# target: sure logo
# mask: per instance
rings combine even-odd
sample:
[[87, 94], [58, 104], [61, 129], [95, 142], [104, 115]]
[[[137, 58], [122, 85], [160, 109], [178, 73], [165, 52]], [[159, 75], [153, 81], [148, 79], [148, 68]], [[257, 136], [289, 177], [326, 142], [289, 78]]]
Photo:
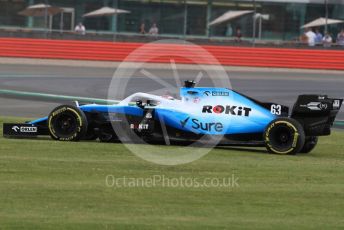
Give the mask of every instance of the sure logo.
[[252, 109], [247, 107], [238, 106], [234, 106], [226, 105], [227, 106], [218, 105], [214, 106], [208, 105], [204, 106], [203, 105], [202, 113], [209, 113], [222, 114], [222, 113], [231, 115], [240, 116], [244, 116], [248, 117], [249, 116]]
[[212, 132], [213, 131], [218, 132], [222, 132], [223, 130], [223, 124], [219, 122], [212, 122], [208, 123], [206, 122], [202, 122], [197, 119], [192, 119], [192, 128], [199, 130], [200, 128], [200, 130]]
[[[191, 120], [192, 124], [191, 128], [192, 126], [193, 129], [207, 131], [211, 132], [213, 131], [218, 132], [222, 132], [223, 130], [223, 124], [219, 122], [202, 122], [195, 118], [193, 118]], [[181, 120], [180, 123], [183, 128], [184, 128], [190, 119], [190, 117], [188, 117], [184, 120]]]

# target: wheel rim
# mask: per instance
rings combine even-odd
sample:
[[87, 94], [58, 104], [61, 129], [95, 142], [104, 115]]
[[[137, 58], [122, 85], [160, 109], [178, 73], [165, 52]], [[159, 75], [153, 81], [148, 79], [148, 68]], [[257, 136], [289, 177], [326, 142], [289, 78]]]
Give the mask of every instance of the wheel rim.
[[77, 120], [73, 114], [68, 113], [64, 113], [64, 114], [59, 115], [55, 118], [55, 122], [53, 122], [53, 126], [55, 131], [59, 134], [63, 136], [67, 136], [76, 132], [78, 127], [77, 122]]
[[291, 147], [292, 148], [294, 140], [294, 136], [295, 134], [293, 129], [288, 126], [284, 124], [282, 125], [280, 125], [272, 129], [271, 133], [270, 131], [270, 136], [269, 138], [272, 145], [274, 149], [275, 149], [282, 152], [284, 151], [288, 151]]

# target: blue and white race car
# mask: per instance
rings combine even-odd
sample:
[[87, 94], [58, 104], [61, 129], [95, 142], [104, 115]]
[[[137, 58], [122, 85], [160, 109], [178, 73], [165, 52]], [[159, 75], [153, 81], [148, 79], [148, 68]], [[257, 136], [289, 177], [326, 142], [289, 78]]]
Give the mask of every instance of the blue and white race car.
[[333, 122], [343, 103], [343, 99], [331, 99], [324, 95], [300, 95], [291, 112], [288, 107], [275, 103], [263, 103], [228, 88], [195, 87], [194, 81], [186, 81], [184, 86], [180, 90], [180, 99], [158, 96], [145, 93], [136, 93], [113, 105], [86, 104], [73, 106], [69, 105], [62, 105], [57, 107], [46, 117], [23, 124], [4, 124], [4, 137], [29, 137], [43, 135], [50, 135], [54, 140], [67, 141], [90, 140], [98, 139], [103, 142], [120, 141], [174, 144], [183, 145], [200, 142], [205, 143], [213, 143], [217, 145], [256, 146], [265, 146], [269, 152], [280, 154], [295, 154], [300, 152], [309, 153], [317, 144], [318, 136], [330, 135]]

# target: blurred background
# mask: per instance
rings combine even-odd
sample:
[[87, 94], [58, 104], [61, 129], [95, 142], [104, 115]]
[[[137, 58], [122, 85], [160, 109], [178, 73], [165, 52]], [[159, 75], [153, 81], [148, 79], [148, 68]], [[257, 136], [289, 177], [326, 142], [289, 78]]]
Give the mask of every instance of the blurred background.
[[[81, 39], [104, 40], [141, 40], [144, 34], [144, 39], [154, 39], [148, 36], [151, 28], [155, 24], [159, 31], [154, 37], [168, 37], [199, 40], [204, 42], [215, 41], [223, 42], [235, 40], [239, 33], [240, 39], [245, 42], [281, 44], [301, 41], [300, 37], [305, 32], [302, 26], [321, 17], [331, 19], [344, 20], [344, 0], [338, 0], [42, 0], [0, 0], [0, 36], [33, 37], [54, 36], [69, 38], [75, 36], [75, 27], [81, 22], [85, 28], [87, 34]], [[37, 16], [31, 16], [18, 14], [29, 6], [37, 4], [42, 4], [61, 8], [62, 12], [51, 14], [47, 11], [45, 15]], [[312, 29], [319, 29], [323, 36], [328, 31], [332, 37], [334, 43], [344, 24], [336, 23], [328, 25], [321, 25]], [[85, 17], [85, 14], [99, 9], [105, 6], [126, 11], [128, 12], [109, 15], [99, 15], [95, 17]], [[240, 16], [233, 17], [212, 25], [212, 22], [230, 11], [243, 12]]]

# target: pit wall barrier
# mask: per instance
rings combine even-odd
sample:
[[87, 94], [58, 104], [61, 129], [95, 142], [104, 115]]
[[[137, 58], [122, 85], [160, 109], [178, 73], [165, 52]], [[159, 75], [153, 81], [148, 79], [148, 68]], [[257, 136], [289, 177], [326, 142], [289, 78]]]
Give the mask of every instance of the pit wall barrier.
[[[17, 38], [0, 38], [0, 57], [7, 57], [37, 58], [52, 59], [84, 60], [101, 61], [113, 61], [120, 62], [124, 60], [128, 61], [137, 62], [168, 63], [173, 59], [175, 63], [186, 64], [221, 64], [227, 66], [271, 67], [286, 68], [321, 69], [340, 70], [344, 70], [344, 50], [291, 49], [281, 48], [264, 48], [221, 46], [202, 45], [201, 47], [215, 57], [207, 56], [206, 53], [192, 45], [182, 44], [154, 44], [146, 45], [142, 43], [110, 42], [83, 41], [71, 40], [21, 39]], [[136, 50], [134, 55], [131, 53]]]

